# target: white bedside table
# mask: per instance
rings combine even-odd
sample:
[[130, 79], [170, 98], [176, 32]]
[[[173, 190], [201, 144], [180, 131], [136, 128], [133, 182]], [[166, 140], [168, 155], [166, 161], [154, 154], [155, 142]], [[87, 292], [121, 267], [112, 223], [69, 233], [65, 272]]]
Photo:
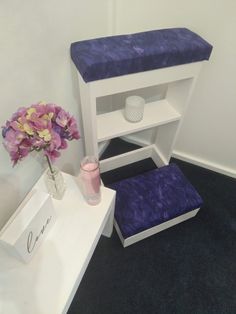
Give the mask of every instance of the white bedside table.
[[[66, 313], [84, 274], [101, 234], [108, 236], [112, 234], [114, 211], [115, 191], [102, 187], [102, 200], [100, 204], [96, 206], [89, 206], [84, 201], [74, 177], [63, 173], [67, 187], [63, 200], [59, 201], [53, 200], [54, 207], [58, 216], [55, 224], [30, 263], [25, 264], [7, 255], [3, 249], [0, 249], [0, 313], [13, 314], [17, 313], [26, 314], [53, 314]], [[37, 188], [46, 191], [42, 177], [41, 177], [35, 186]]]

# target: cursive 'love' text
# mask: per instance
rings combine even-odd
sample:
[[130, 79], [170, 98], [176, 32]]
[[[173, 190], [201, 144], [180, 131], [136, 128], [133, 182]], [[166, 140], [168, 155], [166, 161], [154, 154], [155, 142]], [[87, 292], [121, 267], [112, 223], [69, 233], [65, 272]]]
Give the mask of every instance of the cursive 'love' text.
[[42, 227], [40, 231], [37, 236], [34, 236], [33, 231], [30, 231], [28, 235], [27, 242], [27, 249], [28, 253], [31, 253], [34, 249], [41, 236], [43, 235], [47, 227], [51, 220], [52, 216], [50, 216], [46, 221], [44, 225]]

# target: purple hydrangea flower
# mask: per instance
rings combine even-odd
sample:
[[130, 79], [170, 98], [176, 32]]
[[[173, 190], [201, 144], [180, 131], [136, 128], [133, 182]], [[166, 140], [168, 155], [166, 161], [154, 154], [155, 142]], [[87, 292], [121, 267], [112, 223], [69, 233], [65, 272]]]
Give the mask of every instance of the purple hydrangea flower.
[[9, 154], [14, 165], [20, 160], [27, 156], [32, 151], [41, 151], [53, 161], [60, 156], [60, 150], [67, 148], [67, 140], [79, 139], [80, 135], [77, 127], [76, 120], [68, 113], [58, 105], [50, 103], [46, 104], [42, 103], [36, 103], [27, 108], [19, 108], [17, 112], [12, 115], [11, 120], [5, 122], [7, 123], [2, 128], [2, 135], [4, 139], [3, 144]]

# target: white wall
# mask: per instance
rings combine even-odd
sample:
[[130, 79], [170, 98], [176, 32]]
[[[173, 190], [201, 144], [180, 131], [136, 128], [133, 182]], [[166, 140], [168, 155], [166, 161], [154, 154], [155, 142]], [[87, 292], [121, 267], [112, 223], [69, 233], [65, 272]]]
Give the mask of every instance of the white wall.
[[[19, 106], [27, 106], [40, 100], [50, 101], [61, 105], [78, 119], [81, 131], [80, 116], [78, 102], [78, 93], [75, 87], [74, 70], [71, 64], [69, 50], [71, 42], [83, 39], [107, 35], [107, 16], [108, 0], [97, 1], [93, 0], [42, 0], [38, 1], [22, 0], [0, 0], [0, 80], [1, 84], [0, 101], [1, 110], [0, 125], [2, 126], [5, 122]], [[32, 186], [44, 169], [43, 160], [37, 156], [28, 157], [13, 169], [8, 154], [0, 144], [0, 229], [4, 224]], [[63, 151], [58, 165], [64, 170], [73, 174], [77, 174], [80, 160], [84, 154], [83, 147], [83, 140], [71, 142], [68, 149]]]
[[236, 144], [235, 146], [236, 126], [235, 120], [236, 114], [236, 90], [235, 86], [236, 64], [236, 36], [234, 35], [236, 30], [236, 21], [235, 17], [236, 7], [236, 2], [233, 0], [200, 0], [196, 1], [182, 0], [177, 1], [171, 0], [114, 0], [115, 19], [112, 26], [116, 33], [129, 33], [155, 29], [175, 27], [186, 27], [197, 33], [210, 42], [214, 47], [210, 62], [205, 64], [198, 81], [175, 146], [175, 155], [180, 158], [190, 161], [227, 174], [236, 177]]

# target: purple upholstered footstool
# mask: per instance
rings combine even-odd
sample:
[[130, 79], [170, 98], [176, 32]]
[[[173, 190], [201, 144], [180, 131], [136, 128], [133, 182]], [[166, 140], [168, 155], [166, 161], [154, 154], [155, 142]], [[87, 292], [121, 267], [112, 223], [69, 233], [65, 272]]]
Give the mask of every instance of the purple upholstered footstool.
[[202, 199], [198, 193], [175, 164], [171, 164], [161, 168], [153, 170], [137, 176], [126, 179], [108, 186], [116, 191], [115, 224], [116, 229], [124, 247], [132, 244], [156, 233], [195, 216], [202, 204]]
[[85, 82], [89, 82], [128, 74], [141, 72], [178, 65], [201, 61], [209, 59], [212, 50], [212, 46], [197, 34], [185, 28], [172, 28], [166, 29], [156, 30], [126, 35], [119, 35], [76, 42], [71, 44], [71, 57], [75, 65], [83, 78]]

